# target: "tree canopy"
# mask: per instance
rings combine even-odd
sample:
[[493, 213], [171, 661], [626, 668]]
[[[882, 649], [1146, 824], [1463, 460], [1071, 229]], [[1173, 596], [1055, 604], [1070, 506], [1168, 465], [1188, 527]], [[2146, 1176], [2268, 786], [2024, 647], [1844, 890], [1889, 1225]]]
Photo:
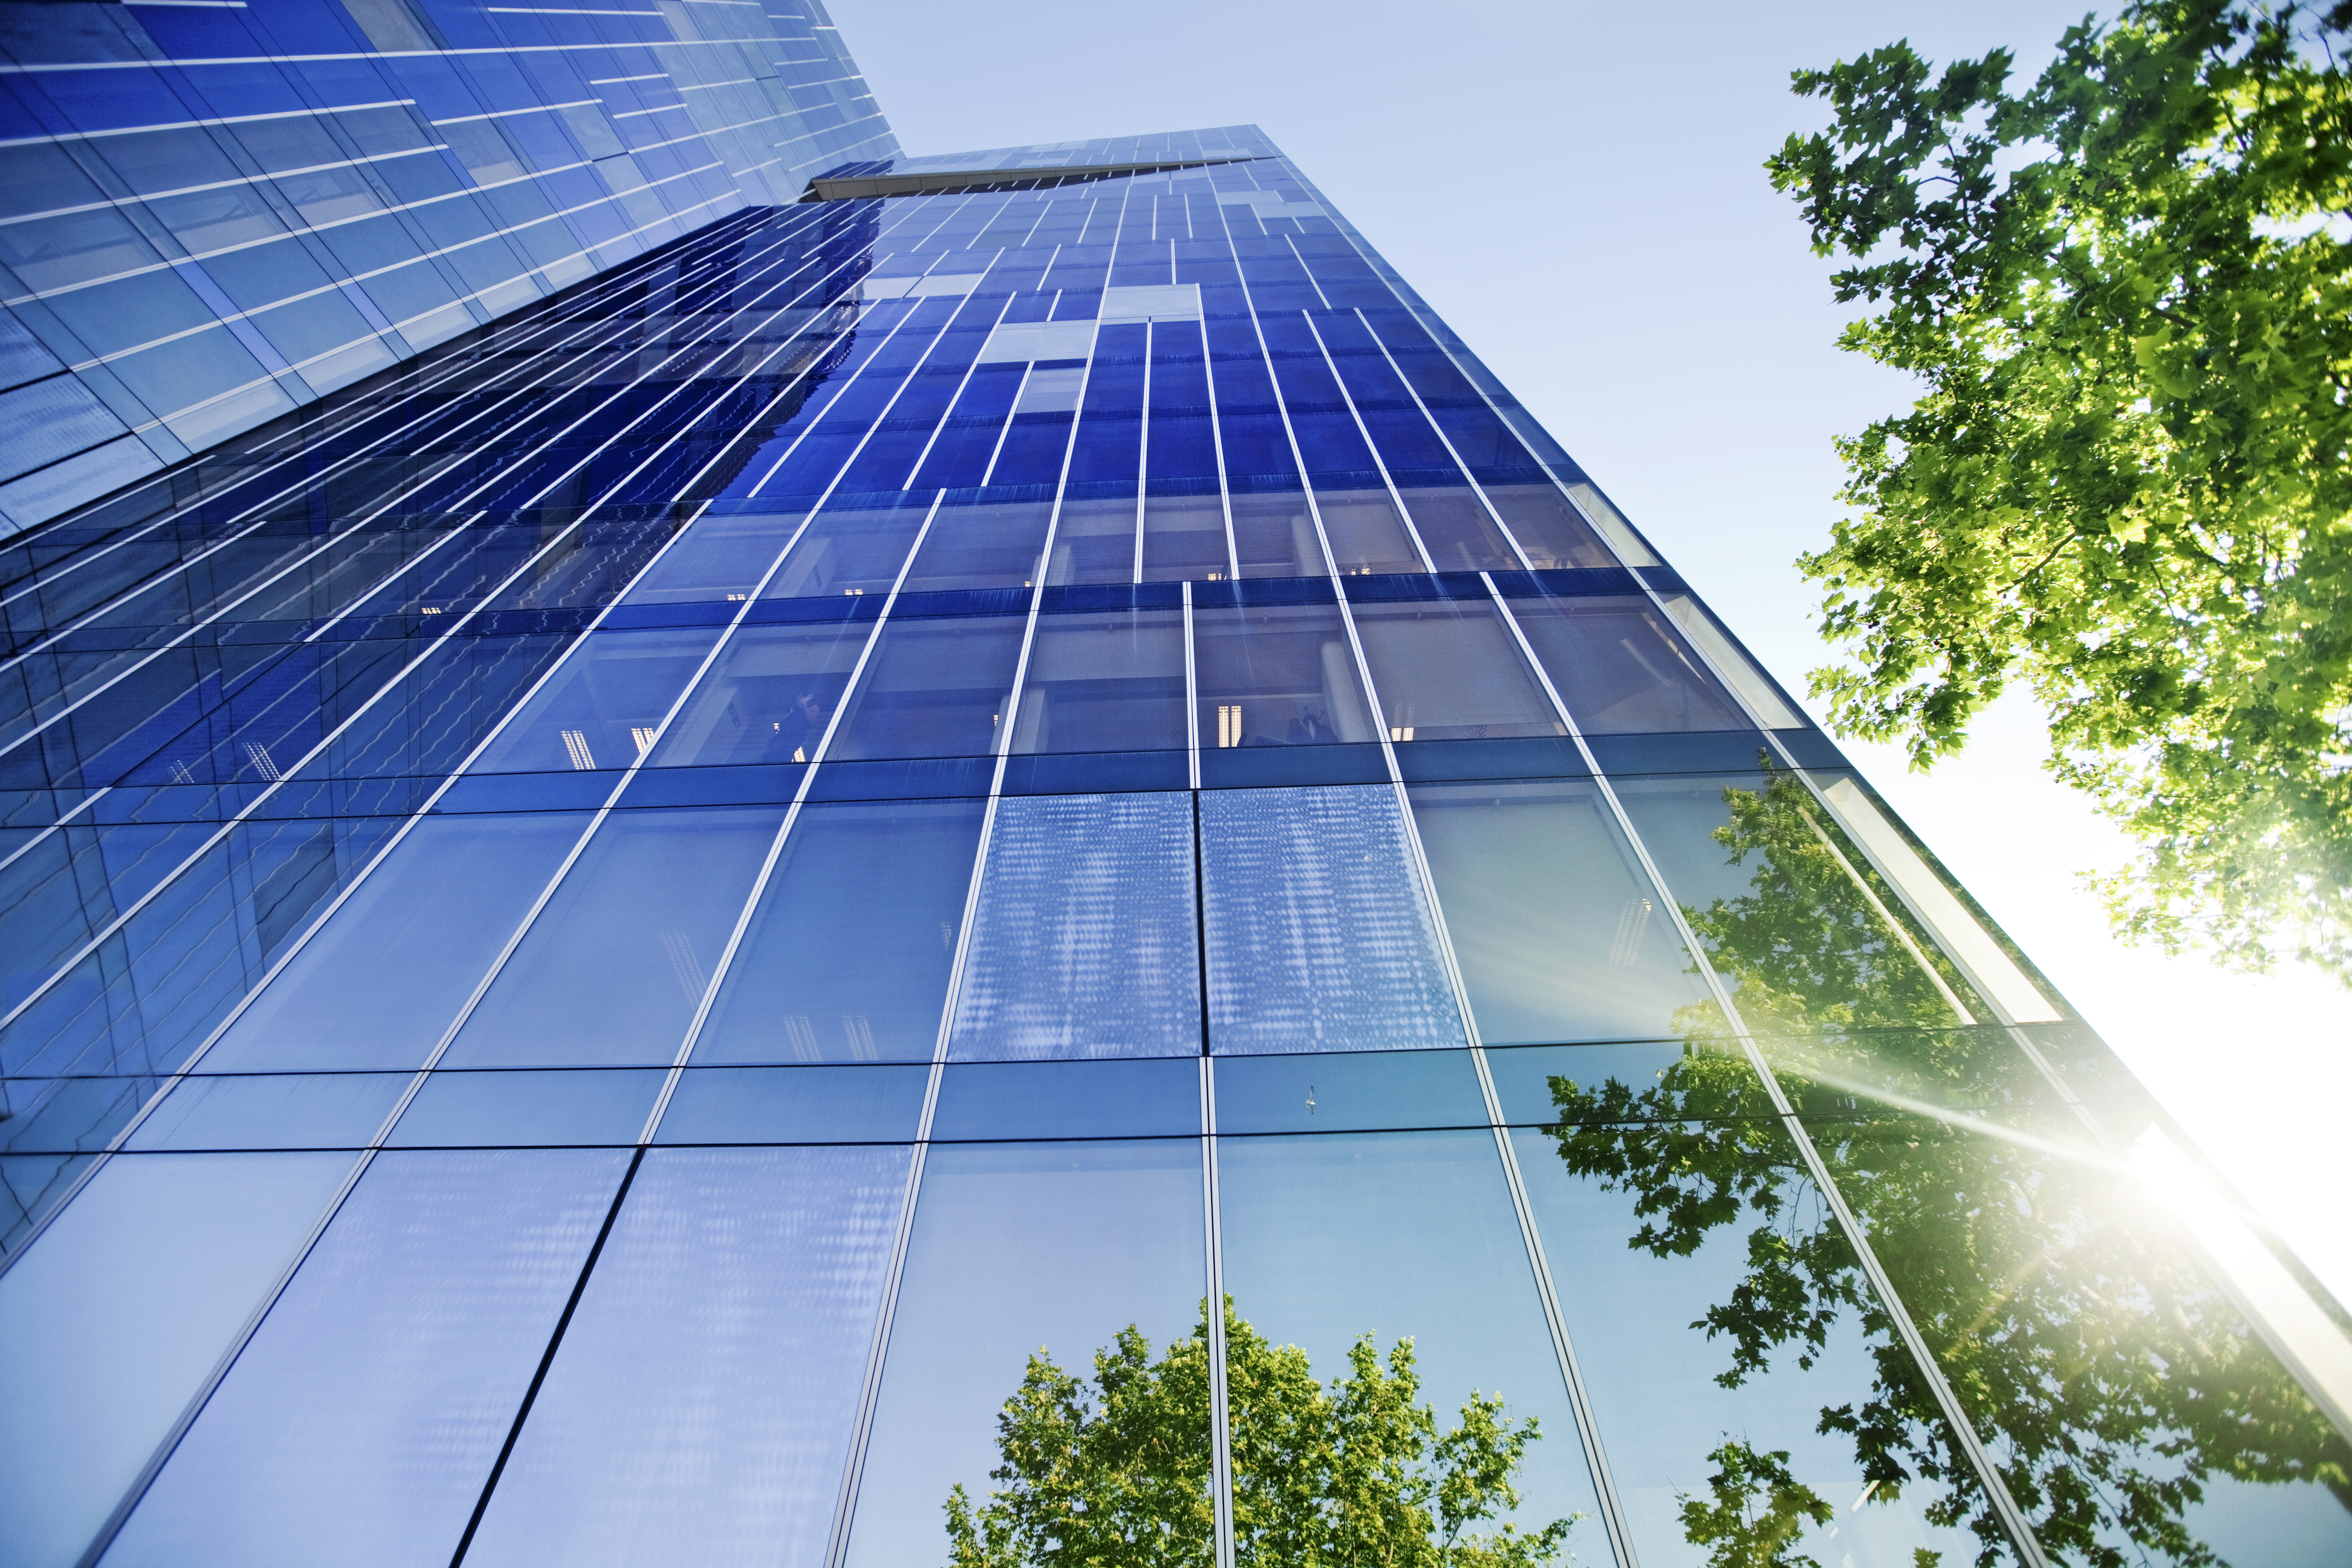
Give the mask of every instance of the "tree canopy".
[[[1510, 1522], [1477, 1531], [1518, 1506], [1513, 1479], [1539, 1429], [1534, 1417], [1512, 1422], [1500, 1397], [1473, 1393], [1454, 1428], [1440, 1435], [1432, 1408], [1421, 1403], [1412, 1341], [1398, 1341], [1383, 1360], [1369, 1334], [1351, 1346], [1347, 1373], [1323, 1386], [1297, 1346], [1273, 1346], [1226, 1301], [1224, 1311], [1236, 1562], [1244, 1568], [1526, 1568], [1560, 1561], [1572, 1521], [1563, 1519], [1529, 1532]], [[1150, 1343], [1132, 1324], [1096, 1353], [1090, 1383], [1039, 1351], [999, 1416], [997, 1488], [978, 1506], [959, 1484], [945, 1503], [952, 1568], [1145, 1568], [1213, 1562], [1209, 1328], [1205, 1302], [1200, 1324], [1155, 1360]]]
[[1934, 69], [1904, 42], [1793, 79], [1797, 93], [1826, 98], [1836, 118], [1828, 132], [1790, 137], [1766, 167], [1801, 203], [1817, 253], [1842, 258], [1836, 297], [1871, 305], [1840, 343], [1919, 380], [1915, 406], [1840, 442], [1851, 513], [1801, 568], [1825, 586], [1824, 631], [1848, 645], [1850, 662], [1813, 677], [1843, 733], [1906, 742], [1918, 767], [1959, 749], [1972, 719], [2012, 681], [2029, 688], [2048, 713], [2053, 772], [2090, 795], [2144, 845], [2135, 865], [2103, 886], [2119, 930], [2177, 948], [2199, 941], [2252, 968], [2293, 952], [2352, 984], [2352, 92], [2340, 55], [2352, 32], [2352, 0], [2318, 9], [2197, 0], [2147, 0], [2067, 31], [2038, 80], [2012, 93], [2009, 50]]

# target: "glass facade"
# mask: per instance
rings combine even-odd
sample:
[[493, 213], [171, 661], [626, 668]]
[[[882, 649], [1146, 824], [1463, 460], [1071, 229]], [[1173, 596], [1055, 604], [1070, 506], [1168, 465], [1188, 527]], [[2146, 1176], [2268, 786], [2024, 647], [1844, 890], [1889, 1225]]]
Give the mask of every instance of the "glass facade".
[[[2247, 1219], [2168, 1120], [1601, 492], [1276, 148], [1251, 126], [909, 159], [849, 110], [826, 140], [725, 179], [552, 292], [184, 458], [0, 542], [9, 652], [0, 721], [1, 1563], [939, 1563], [952, 1488], [984, 1500], [1033, 1355], [1080, 1374], [1129, 1329], [1205, 1380], [1164, 1461], [1206, 1523], [1176, 1562], [1285, 1563], [1255, 1345], [1291, 1346], [1328, 1382], [1361, 1338], [1410, 1352], [1441, 1430], [1475, 1394], [1536, 1422], [1507, 1513], [1594, 1565], [2238, 1563], [2352, 1562], [2352, 1349], [2342, 1311]], [[352, 7], [352, 71], [484, 69], [440, 3]], [[719, 6], [660, 3], [593, 47], [676, 79]], [[115, 26], [257, 28], [281, 8], [109, 12]], [[793, 0], [769, 25], [856, 79], [813, 4]], [[507, 55], [586, 50], [488, 7]], [[8, 47], [70, 35], [35, 16]]]

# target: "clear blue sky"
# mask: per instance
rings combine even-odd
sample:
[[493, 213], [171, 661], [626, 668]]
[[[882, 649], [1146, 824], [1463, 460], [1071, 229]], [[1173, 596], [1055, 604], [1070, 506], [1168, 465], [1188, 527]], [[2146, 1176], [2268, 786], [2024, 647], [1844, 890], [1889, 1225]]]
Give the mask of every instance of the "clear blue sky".
[[[2007, 45], [2033, 73], [2080, 7], [2036, 3], [1634, 5], [1463, 0], [1439, 6], [1367, 0], [1197, 0], [1182, 5], [1109, 0], [831, 0], [833, 14], [908, 151], [919, 153], [1237, 122], [1259, 123], [1449, 321], [1793, 689], [1826, 655], [1810, 622], [1816, 596], [1790, 563], [1827, 538], [1840, 474], [1830, 439], [1903, 405], [1904, 381], [1832, 346], [1843, 320], [1790, 200], [1769, 188], [1760, 162], [1790, 132], [1822, 124], [1823, 110], [1788, 93], [1788, 75], [1904, 37], [1937, 61]], [[1969, 753], [1919, 780], [1888, 749], [1853, 748], [1874, 781], [2310, 1259], [2352, 1300], [2352, 1250], [2326, 1195], [2340, 1189], [2341, 1106], [2352, 1094], [2352, 999], [2308, 973], [2254, 979], [2116, 946], [2075, 873], [2121, 862], [2123, 840], [2038, 771], [2042, 737], [2032, 710], [2011, 701], [1982, 727]]]

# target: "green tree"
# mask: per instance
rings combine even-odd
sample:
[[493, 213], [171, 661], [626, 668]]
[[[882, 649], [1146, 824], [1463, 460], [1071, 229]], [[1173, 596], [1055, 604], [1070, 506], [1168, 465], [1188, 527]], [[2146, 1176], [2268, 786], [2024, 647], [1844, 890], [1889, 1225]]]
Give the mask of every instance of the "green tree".
[[[1507, 1522], [1486, 1534], [1474, 1531], [1518, 1506], [1513, 1478], [1538, 1432], [1535, 1418], [1511, 1422], [1501, 1399], [1475, 1393], [1461, 1409], [1460, 1425], [1442, 1435], [1420, 1392], [1411, 1340], [1399, 1341], [1383, 1362], [1369, 1334], [1350, 1348], [1349, 1373], [1322, 1386], [1297, 1346], [1275, 1347], [1236, 1314], [1224, 1303], [1237, 1561], [1244, 1568], [1528, 1568], [1560, 1560], [1572, 1521], [1559, 1521], [1530, 1533]], [[977, 1507], [960, 1484], [945, 1502], [952, 1568], [1142, 1568], [1213, 1561], [1210, 1366], [1205, 1302], [1201, 1324], [1159, 1357], [1132, 1324], [1095, 1354], [1091, 1384], [1038, 1352], [999, 1417], [997, 1488]]]
[[1776, 185], [1799, 197], [1817, 253], [1842, 257], [1836, 297], [1873, 306], [1840, 343], [1918, 379], [1915, 406], [1841, 441], [1852, 514], [1801, 568], [1825, 586], [1824, 631], [1850, 646], [1851, 663], [1813, 676], [1843, 732], [1906, 742], [1921, 768], [1960, 747], [1973, 715], [2016, 680], [2048, 711], [2052, 767], [2143, 841], [2134, 867], [2102, 888], [2120, 931], [2168, 946], [2210, 942], [2231, 961], [2259, 969], [2289, 950], [2352, 983], [2352, 89], [2342, 64], [2352, 0], [2317, 9], [2198, 0], [2143, 0], [2106, 25], [2073, 27], [2037, 81], [2012, 94], [2008, 50], [1933, 69], [1904, 42], [1793, 79], [1797, 93], [1827, 98], [1836, 120], [1827, 132], [1792, 137], [1766, 164]]
[[[1748, 875], [1748, 892], [1683, 910], [1710, 967], [1722, 975], [1839, 1190], [1862, 1215], [1873, 1248], [2053, 1561], [2109, 1568], [2154, 1560], [2197, 1567], [2218, 1561], [2189, 1520], [2213, 1479], [2321, 1485], [2352, 1509], [2352, 1448], [2277, 1363], [2124, 1166], [2089, 1141], [2005, 1029], [1957, 1026], [1946, 998], [1955, 983], [1791, 774], [1768, 773], [1758, 789], [1728, 789], [1718, 842]], [[1872, 1371], [1864, 1397], [1820, 1410], [1817, 1430], [1846, 1436], [1878, 1502], [1928, 1481], [1931, 1522], [1973, 1530], [1987, 1564], [2004, 1559], [2001, 1532], [1973, 1469], [1720, 1009], [1690, 1009], [1685, 1055], [1647, 1087], [1553, 1078], [1558, 1154], [1570, 1173], [1630, 1194], [1638, 1226], [1627, 1247], [1660, 1258], [1688, 1257], [1720, 1234], [1745, 1246], [1740, 1281], [1690, 1327], [1727, 1346], [1717, 1383], [1737, 1389], [1785, 1357], [1808, 1369], [1827, 1351], [1842, 1319], [1858, 1323]], [[1781, 1458], [1731, 1442], [1715, 1451], [1711, 1500], [1683, 1499], [1684, 1532], [1722, 1568], [1799, 1563], [1793, 1545], [1819, 1500], [1790, 1479]]]

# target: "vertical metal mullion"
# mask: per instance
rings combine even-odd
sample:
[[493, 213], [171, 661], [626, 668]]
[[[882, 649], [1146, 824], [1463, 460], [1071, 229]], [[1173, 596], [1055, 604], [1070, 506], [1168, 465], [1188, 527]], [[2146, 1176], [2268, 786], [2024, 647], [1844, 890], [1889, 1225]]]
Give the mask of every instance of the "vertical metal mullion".
[[1184, 671], [1186, 696], [1186, 731], [1190, 787], [1197, 792], [1201, 787], [1201, 747], [1195, 651], [1195, 630], [1192, 584], [1188, 580], [1181, 584], [1181, 602]]
[[[1209, 347], [1204, 303], [1198, 324], [1202, 353], [1202, 363], [1209, 405], [1209, 422], [1213, 437], [1213, 458], [1218, 478], [1218, 493], [1223, 514], [1227, 552], [1228, 578], [1239, 580], [1238, 551], [1229, 482], [1222, 440], [1221, 422], [1218, 412], [1213, 358]], [[1189, 203], [1187, 219], [1189, 227]]]
[[1489, 574], [1482, 574], [1490, 594], [1575, 744], [1615, 823], [1665, 909], [1681, 940], [1767, 1093], [1778, 1117], [1853, 1251], [1864, 1272], [1985, 1491], [1988, 1502], [2027, 1568], [2048, 1568], [2041, 1544], [1877, 1255], [1732, 998], [1729, 988], [1708, 958], [1606, 774]]
[[1144, 323], [1146, 332], [1137, 478], [1136, 527], [1131, 582], [1143, 582], [1146, 519], [1148, 512], [1148, 461], [1150, 423], [1151, 354], [1152, 323], [1148, 318]]

